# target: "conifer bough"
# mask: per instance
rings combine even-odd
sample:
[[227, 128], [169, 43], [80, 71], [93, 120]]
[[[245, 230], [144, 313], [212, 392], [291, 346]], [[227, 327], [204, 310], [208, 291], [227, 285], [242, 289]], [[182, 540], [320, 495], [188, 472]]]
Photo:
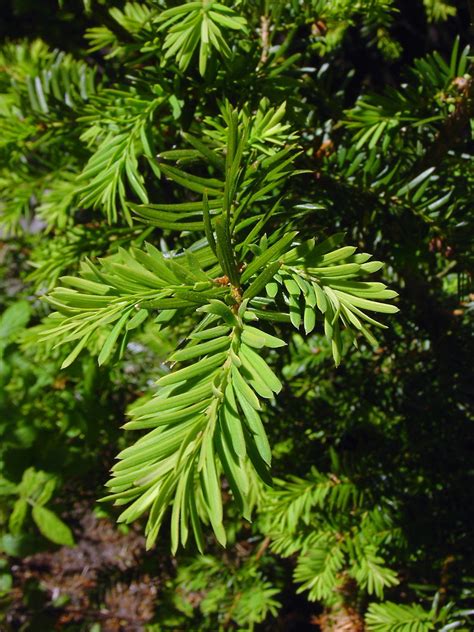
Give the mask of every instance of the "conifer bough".
[[[368, 280], [383, 264], [345, 244], [342, 232], [323, 240], [301, 239], [297, 223], [282, 221], [281, 200], [274, 201], [271, 196], [297, 171], [293, 165], [298, 153], [295, 137], [281, 121], [286, 107], [268, 108], [262, 119], [224, 103], [217, 135], [200, 139], [186, 135], [193, 149], [161, 153], [159, 167], [166, 177], [201, 197], [200, 202], [131, 205], [134, 214], [152, 227], [196, 234], [195, 244], [181, 251], [163, 253], [149, 242], [142, 248], [119, 249], [118, 253], [95, 264], [86, 260], [78, 277], [64, 277], [47, 299], [55, 309], [42, 336], [74, 345], [64, 363], [69, 365], [100, 331], [103, 339], [98, 361], [101, 365], [122, 352], [131, 333], [149, 318], [155, 318], [157, 329], [180, 321], [189, 327], [183, 344], [168, 358], [173, 368], [158, 380], [156, 395], [132, 408], [126, 429], [147, 432], [118, 455], [105, 499], [125, 507], [118, 520], [129, 523], [147, 512], [147, 546], [154, 544], [167, 511], [171, 505], [171, 539], [173, 552], [193, 535], [200, 551], [205, 545], [201, 523], [210, 524], [219, 543], [226, 544], [222, 476], [243, 516], [251, 520], [255, 480], [271, 486], [271, 447], [261, 418], [266, 399], [270, 407], [283, 386], [271, 366], [270, 356], [286, 345], [278, 335], [280, 326], [291, 326], [309, 335], [319, 326], [331, 343], [335, 363], [339, 365], [346, 340], [356, 342], [359, 334], [375, 345], [374, 328], [386, 327], [372, 313], [395, 313], [398, 309], [388, 301], [397, 295], [381, 283]], [[207, 178], [183, 169], [189, 159], [206, 164], [215, 172]], [[255, 142], [256, 126], [265, 143]]]

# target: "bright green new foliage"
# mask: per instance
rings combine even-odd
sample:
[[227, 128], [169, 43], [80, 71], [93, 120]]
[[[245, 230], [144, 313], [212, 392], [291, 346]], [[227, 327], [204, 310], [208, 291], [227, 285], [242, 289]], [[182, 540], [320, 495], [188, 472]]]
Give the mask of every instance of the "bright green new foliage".
[[[360, 333], [376, 345], [372, 328], [385, 327], [373, 313], [395, 313], [398, 309], [389, 301], [397, 294], [369, 277], [384, 265], [344, 242], [341, 232], [325, 240], [300, 240], [297, 222], [284, 223], [269, 236], [264, 229], [270, 218], [278, 217], [280, 203], [274, 193], [295, 171], [292, 165], [298, 149], [287, 126], [281, 124], [284, 106], [253, 119], [251, 111], [237, 111], [228, 102], [222, 108], [222, 121], [209, 139], [186, 135], [191, 149], [162, 152], [159, 168], [166, 176], [201, 197], [199, 202], [130, 205], [134, 213], [147, 223], [167, 230], [197, 233], [196, 242], [182, 251], [162, 252], [149, 242], [142, 248], [123, 249], [95, 265], [87, 261], [83, 264], [80, 277], [62, 277], [62, 284], [47, 297], [54, 309], [41, 336], [75, 344], [62, 366], [68, 366], [94, 336], [106, 329], [97, 362], [104, 364], [116, 353], [120, 355], [131, 332], [149, 318], [154, 318], [158, 328], [179, 320], [188, 324], [182, 341], [168, 361], [169, 371], [158, 380], [156, 395], [133, 408], [126, 430], [148, 430], [133, 444], [120, 452], [109, 483], [109, 500], [126, 507], [118, 521], [132, 522], [147, 511], [147, 542], [150, 547], [156, 540], [167, 509], [171, 505], [171, 538], [173, 552], [193, 535], [200, 550], [204, 549], [201, 522], [210, 524], [220, 544], [226, 544], [221, 483], [223, 475], [244, 518], [251, 519], [254, 476], [271, 486], [271, 450], [261, 417], [262, 406], [271, 405], [281, 389], [281, 381], [265, 360], [269, 351], [286, 345], [273, 331], [273, 323], [287, 322], [309, 334], [318, 326], [330, 341], [335, 364], [339, 364], [346, 343], [356, 342]], [[206, 163], [215, 170], [211, 178], [195, 175], [190, 167], [194, 162]]]

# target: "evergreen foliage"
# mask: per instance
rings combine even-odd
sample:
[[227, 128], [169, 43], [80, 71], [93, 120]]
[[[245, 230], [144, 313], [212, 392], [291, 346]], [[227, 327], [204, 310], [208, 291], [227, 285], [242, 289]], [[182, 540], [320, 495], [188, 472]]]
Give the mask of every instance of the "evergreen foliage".
[[[85, 25], [87, 47], [61, 50], [38, 38], [10, 39], [0, 46], [0, 222], [3, 313], [0, 317], [0, 501], [1, 551], [13, 558], [52, 544], [73, 547], [79, 534], [68, 521], [68, 485], [87, 486], [92, 475], [98, 514], [113, 516], [124, 530], [137, 523], [146, 535], [146, 546], [178, 559], [178, 570], [159, 596], [165, 605], [146, 629], [285, 629], [284, 613], [297, 599], [323, 630], [344, 629], [341, 617], [374, 631], [468, 630], [472, 623], [467, 484], [472, 400], [468, 378], [472, 305], [472, 171], [473, 60], [464, 32], [456, 27], [457, 3], [438, 0], [416, 3], [425, 24], [450, 26], [442, 47], [413, 56], [400, 33], [412, 15], [394, 0], [182, 1], [103, 2], [92, 0], [54, 10]], [[11, 575], [0, 567], [0, 592], [8, 600]], [[454, 580], [446, 568], [451, 558], [458, 571]], [[370, 55], [377, 67], [362, 62], [359, 55]]]

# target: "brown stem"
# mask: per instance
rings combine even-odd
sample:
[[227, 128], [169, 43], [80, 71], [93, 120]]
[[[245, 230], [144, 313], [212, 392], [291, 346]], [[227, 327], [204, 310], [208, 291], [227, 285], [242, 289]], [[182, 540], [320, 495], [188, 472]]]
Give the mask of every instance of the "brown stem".
[[260, 64], [263, 64], [267, 61], [269, 52], [270, 44], [270, 16], [261, 15], [261, 40], [262, 50], [260, 60]]
[[258, 560], [262, 557], [268, 547], [270, 543], [270, 537], [266, 536], [262, 542], [260, 546], [255, 555], [255, 559]]
[[364, 623], [363, 618], [356, 605], [358, 588], [356, 582], [344, 572], [340, 574], [340, 583], [335, 592], [337, 597], [335, 603], [329, 607], [326, 607], [322, 615], [316, 617], [314, 622], [319, 626], [322, 632], [364, 632]]

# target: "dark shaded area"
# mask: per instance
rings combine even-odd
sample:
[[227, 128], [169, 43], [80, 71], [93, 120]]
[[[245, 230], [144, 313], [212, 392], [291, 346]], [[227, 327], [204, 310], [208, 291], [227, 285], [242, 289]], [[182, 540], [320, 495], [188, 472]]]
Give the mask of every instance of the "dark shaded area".
[[74, 50], [84, 45], [83, 34], [86, 27], [90, 24], [90, 20], [85, 15], [82, 0], [65, 0], [63, 9], [59, 8], [57, 0], [45, 0], [39, 3], [34, 0], [6, 0], [2, 3], [0, 23], [0, 38], [11, 40], [26, 37], [33, 39], [37, 37], [46, 40], [51, 46], [66, 50]]

